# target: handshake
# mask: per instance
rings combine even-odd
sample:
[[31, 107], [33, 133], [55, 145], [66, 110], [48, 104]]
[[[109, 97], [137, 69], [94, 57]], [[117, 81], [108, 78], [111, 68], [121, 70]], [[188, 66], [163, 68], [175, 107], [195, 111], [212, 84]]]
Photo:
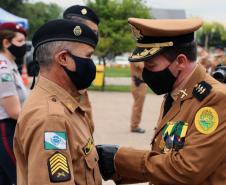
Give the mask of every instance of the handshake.
[[104, 180], [108, 180], [111, 179], [115, 172], [114, 159], [115, 155], [118, 150], [119, 146], [117, 145], [96, 145], [96, 148], [99, 156], [99, 160], [98, 162], [100, 171], [102, 176]]

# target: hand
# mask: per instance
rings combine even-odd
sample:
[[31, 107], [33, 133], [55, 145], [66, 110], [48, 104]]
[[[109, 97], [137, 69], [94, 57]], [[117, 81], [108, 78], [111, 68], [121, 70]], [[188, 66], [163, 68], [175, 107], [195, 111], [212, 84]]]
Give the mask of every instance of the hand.
[[99, 160], [98, 162], [100, 170], [102, 176], [105, 181], [110, 179], [113, 175], [115, 172], [114, 161], [114, 157], [119, 147], [118, 145], [96, 145], [96, 148], [99, 156]]

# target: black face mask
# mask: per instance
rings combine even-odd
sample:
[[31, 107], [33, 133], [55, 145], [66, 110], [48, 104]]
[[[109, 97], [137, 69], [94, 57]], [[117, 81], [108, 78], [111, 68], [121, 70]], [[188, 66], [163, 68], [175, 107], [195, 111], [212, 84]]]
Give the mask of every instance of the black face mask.
[[155, 72], [149, 71], [148, 69], [144, 68], [142, 74], [143, 79], [145, 82], [153, 91], [155, 93], [158, 95], [159, 95], [171, 92], [173, 88], [173, 86], [176, 80], [176, 78], [171, 72], [169, 69], [169, 67], [167, 67], [167, 68], [161, 71]]
[[12, 55], [16, 58], [20, 58], [24, 56], [26, 52], [26, 44], [25, 44], [21, 46], [17, 46], [13, 44], [11, 44], [8, 48], [8, 49]]
[[76, 66], [76, 71], [73, 71], [69, 70], [65, 67], [63, 67], [65, 71], [78, 90], [80, 90], [88, 88], [91, 84], [94, 79], [95, 79], [96, 73], [96, 67], [92, 59], [86, 58], [81, 58], [77, 56], [73, 55], [69, 53], [71, 57], [74, 61]]

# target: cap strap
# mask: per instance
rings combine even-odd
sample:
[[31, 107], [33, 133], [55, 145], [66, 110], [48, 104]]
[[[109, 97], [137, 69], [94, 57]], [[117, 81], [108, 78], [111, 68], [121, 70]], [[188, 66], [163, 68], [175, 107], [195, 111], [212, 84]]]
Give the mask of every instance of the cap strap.
[[170, 42], [156, 43], [147, 43], [145, 44], [141, 43], [137, 43], [137, 47], [144, 48], [153, 48], [168, 47], [173, 46], [173, 42], [171, 40]]

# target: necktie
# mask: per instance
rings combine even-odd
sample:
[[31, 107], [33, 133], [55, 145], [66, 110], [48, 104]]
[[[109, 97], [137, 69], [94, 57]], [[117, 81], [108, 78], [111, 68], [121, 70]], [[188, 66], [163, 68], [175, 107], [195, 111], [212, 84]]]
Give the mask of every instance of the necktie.
[[174, 100], [173, 99], [170, 94], [171, 93], [168, 93], [165, 101], [164, 106], [163, 117], [164, 117], [171, 107]]

